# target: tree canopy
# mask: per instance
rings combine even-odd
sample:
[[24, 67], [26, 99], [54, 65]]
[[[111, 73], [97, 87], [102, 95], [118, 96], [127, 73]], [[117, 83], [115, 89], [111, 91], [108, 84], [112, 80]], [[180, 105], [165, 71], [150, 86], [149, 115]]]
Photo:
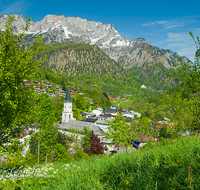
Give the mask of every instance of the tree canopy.
[[0, 111], [0, 143], [6, 142], [8, 139], [8, 137], [12, 137], [12, 135], [21, 130], [27, 123], [31, 121], [31, 113], [33, 105], [32, 101], [35, 97], [33, 89], [26, 87], [24, 80], [31, 80], [37, 73], [38, 69], [38, 65], [43, 61], [39, 58], [42, 54], [43, 49], [42, 44], [42, 40], [40, 36], [34, 41], [32, 45], [28, 46], [22, 45], [23, 38], [25, 37], [25, 32], [28, 28], [30, 19], [26, 20], [26, 25], [22, 29], [23, 32], [19, 34], [15, 33], [12, 24], [15, 18], [13, 15], [8, 15], [7, 20], [5, 26], [5, 30], [0, 30]]
[[[189, 62], [183, 62], [179, 57], [178, 59], [180, 63], [181, 64], [174, 64], [175, 68], [176, 66], [176, 71], [173, 73], [169, 75], [176, 80], [179, 85], [179, 91], [174, 93], [169, 96], [171, 97], [167, 100], [171, 99], [171, 100], [172, 104], [168, 105], [171, 113], [184, 130], [189, 129], [193, 131], [198, 130], [198, 139], [200, 135], [200, 69], [199, 71], [200, 65], [200, 61], [199, 63], [200, 55], [200, 40], [198, 35], [196, 39], [195, 38], [191, 32], [190, 33], [190, 34], [194, 41], [196, 45], [196, 49], [195, 60], [194, 65]], [[173, 101], [172, 99], [176, 99], [176, 101]]]

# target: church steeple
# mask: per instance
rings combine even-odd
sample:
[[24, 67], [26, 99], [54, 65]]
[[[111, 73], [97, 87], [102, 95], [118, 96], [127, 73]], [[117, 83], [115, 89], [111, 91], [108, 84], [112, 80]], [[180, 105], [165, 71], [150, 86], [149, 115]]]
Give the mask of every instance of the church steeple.
[[66, 95], [64, 102], [64, 111], [62, 113], [62, 123], [65, 122], [67, 122], [71, 119], [73, 119], [72, 104], [70, 93], [69, 87], [68, 87]]
[[65, 103], [72, 103], [70, 93], [69, 87], [68, 86], [66, 96], [64, 102]]

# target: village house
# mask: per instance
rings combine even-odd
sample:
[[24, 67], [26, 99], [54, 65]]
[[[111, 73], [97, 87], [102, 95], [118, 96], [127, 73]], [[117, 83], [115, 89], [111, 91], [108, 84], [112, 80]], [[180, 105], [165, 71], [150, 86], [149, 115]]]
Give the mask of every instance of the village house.
[[100, 116], [98, 115], [102, 114], [103, 110], [102, 108], [97, 108], [93, 110], [92, 109], [92, 113], [96, 115], [96, 116]]
[[141, 116], [141, 114], [139, 112], [131, 111], [130, 109], [130, 113], [134, 116], [138, 117], [139, 119]]
[[104, 120], [107, 120], [108, 117], [109, 118], [113, 118], [115, 117], [111, 114], [100, 114], [99, 118], [102, 120], [103, 120], [104, 117], [105, 118]]
[[117, 109], [115, 108], [116, 109], [108, 108], [106, 109], [105, 109], [103, 113], [106, 114], [114, 114], [114, 116], [117, 112]]
[[57, 85], [56, 88], [57, 90], [62, 88], [60, 87], [62, 86]]
[[131, 112], [127, 109], [128, 110], [122, 109], [121, 108], [119, 112], [123, 114], [121, 115], [123, 115], [125, 119], [132, 120], [130, 119], [134, 118], [134, 116], [135, 115], [131, 114]]
[[93, 113], [84, 112], [80, 114], [82, 116], [86, 118], [95, 118], [97, 116], [95, 115], [97, 114]]
[[49, 82], [44, 82], [44, 85], [49, 87], [52, 86], [54, 85]]
[[109, 99], [114, 102], [117, 100], [114, 98]]
[[140, 87], [143, 88], [147, 89], [145, 88], [147, 88], [144, 84]]
[[40, 82], [38, 81], [34, 81], [35, 84], [40, 84]]
[[79, 96], [80, 95], [81, 95], [85, 94], [81, 91], [78, 91]]

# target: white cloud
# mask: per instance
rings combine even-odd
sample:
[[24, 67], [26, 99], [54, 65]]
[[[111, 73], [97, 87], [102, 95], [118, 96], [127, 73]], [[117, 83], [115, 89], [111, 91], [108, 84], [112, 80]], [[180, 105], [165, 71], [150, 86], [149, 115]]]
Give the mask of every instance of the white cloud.
[[200, 16], [190, 16], [186, 17], [180, 17], [169, 20], [163, 20], [151, 22], [143, 24], [143, 26], [145, 26], [149, 28], [149, 33], [148, 38], [150, 42], [154, 45], [165, 49], [169, 49], [173, 51], [178, 53], [181, 56], [186, 56], [192, 61], [194, 61], [194, 56], [196, 51], [195, 44], [192, 38], [189, 34], [189, 30], [190, 32], [191, 30], [194, 35], [195, 36], [200, 35], [200, 19], [199, 21]]
[[154, 21], [156, 22], [149, 22], [141, 25], [146, 26], [150, 26], [154, 25], [159, 21]]
[[188, 57], [191, 61], [194, 61], [194, 56], [196, 51], [195, 44], [192, 38], [189, 34], [190, 33], [180, 33], [170, 32], [172, 33], [167, 33], [167, 37], [166, 41], [167, 45], [166, 44], [165, 48], [174, 50], [175, 51], [180, 55], [182, 56], [184, 55]]
[[23, 10], [24, 12], [29, 7], [32, 5], [26, 0], [18, 0], [14, 2], [6, 7], [4, 10], [0, 11], [1, 14], [22, 14]]
[[173, 42], [184, 41], [192, 40], [192, 39], [189, 34], [190, 33], [181, 33], [169, 32], [171, 33], [167, 33], [168, 39], [169, 42]]
[[179, 22], [179, 23], [174, 20], [170, 21], [162, 20], [163, 21], [159, 21], [151, 22], [143, 24], [143, 26], [152, 26], [157, 24], [158, 25], [162, 25], [162, 27], [166, 28], [164, 29], [169, 29], [177, 27], [181, 27], [185, 26], [185, 22]]
[[198, 19], [200, 16], [189, 16], [185, 17], [178, 17], [171, 20], [163, 20], [151, 22], [149, 22], [141, 25], [146, 26], [159, 26], [159, 25], [166, 29], [178, 28], [182, 27], [196, 23], [200, 22], [198, 20]]

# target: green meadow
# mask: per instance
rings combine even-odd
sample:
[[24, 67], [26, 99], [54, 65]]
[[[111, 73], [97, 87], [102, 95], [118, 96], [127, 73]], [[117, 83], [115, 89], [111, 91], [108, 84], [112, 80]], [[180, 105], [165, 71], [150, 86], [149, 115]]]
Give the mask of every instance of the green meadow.
[[37, 166], [37, 165], [31, 167], [27, 166], [24, 168], [12, 172], [2, 171], [1, 176], [0, 189], [25, 189], [61, 189], [75, 189], [79, 190], [82, 189], [89, 190], [87, 189], [99, 190], [124, 189], [136, 190], [141, 189], [154, 190], [183, 189], [200, 189], [200, 143], [197, 141], [195, 136], [177, 140], [170, 140], [154, 145], [151, 144], [144, 149], [130, 153], [117, 154], [113, 156], [91, 157], [85, 160], [68, 163], [57, 163]]

